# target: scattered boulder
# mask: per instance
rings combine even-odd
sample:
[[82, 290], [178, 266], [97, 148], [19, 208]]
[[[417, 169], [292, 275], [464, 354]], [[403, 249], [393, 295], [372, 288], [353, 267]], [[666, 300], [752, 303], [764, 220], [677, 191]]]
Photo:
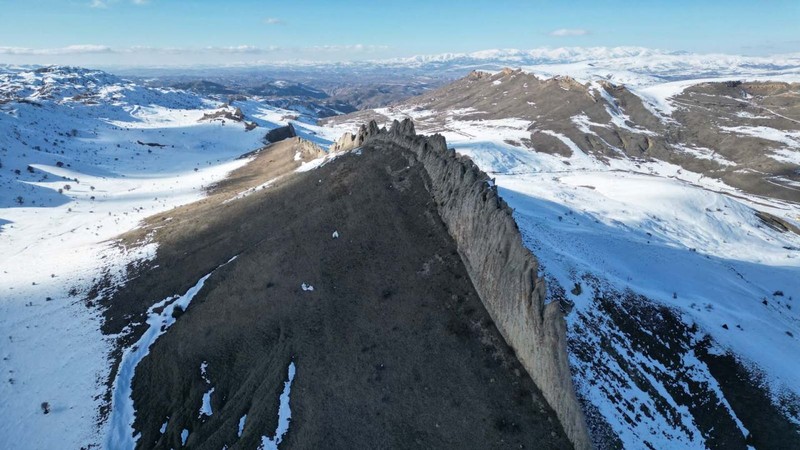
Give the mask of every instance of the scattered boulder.
[[268, 143], [274, 143], [282, 141], [286, 139], [292, 138], [297, 136], [296, 132], [292, 124], [288, 124], [288, 125], [271, 130], [266, 134], [265, 139]]
[[764, 224], [773, 229], [779, 232], [783, 233], [791, 231], [796, 234], [800, 234], [800, 229], [792, 224], [778, 217], [763, 211], [756, 211], [755, 214]]

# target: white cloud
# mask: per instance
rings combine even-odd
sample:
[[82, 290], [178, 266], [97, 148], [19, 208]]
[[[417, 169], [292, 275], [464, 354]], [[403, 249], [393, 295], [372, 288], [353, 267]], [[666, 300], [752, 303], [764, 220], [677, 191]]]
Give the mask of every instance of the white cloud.
[[239, 46], [215, 47], [207, 47], [201, 50], [210, 53], [220, 53], [243, 54], [259, 54], [276, 52], [281, 50], [281, 48], [276, 46], [260, 47], [245, 45]]
[[264, 19], [264, 23], [270, 25], [284, 25], [287, 23], [283, 20], [278, 18], [271, 17], [269, 18]]
[[590, 34], [589, 30], [583, 29], [572, 29], [563, 28], [554, 30], [549, 33], [550, 36], [561, 37], [580, 36], [584, 36]]
[[[93, 8], [104, 9], [108, 8], [111, 4], [119, 2], [119, 0], [90, 0], [89, 7]], [[143, 5], [148, 4], [151, 0], [131, 0], [131, 3], [138, 5]]]
[[389, 49], [389, 46], [381, 45], [373, 45], [356, 44], [352, 45], [325, 45], [309, 47], [300, 50], [309, 51], [334, 52], [369, 52], [385, 50]]
[[251, 45], [171, 47], [165, 46], [111, 46], [90, 44], [51, 48], [39, 48], [0, 46], [0, 62], [8, 64], [76, 65], [89, 67], [118, 65], [125, 66], [146, 66], [241, 65], [264, 64], [285, 61], [341, 61], [372, 58], [389, 49], [389, 46], [360, 44], [346, 45], [293, 46], [255, 46]]
[[116, 52], [111, 47], [100, 45], [71, 45], [66, 47], [43, 49], [37, 49], [17, 47], [0, 47], [0, 54], [7, 55], [63, 55], [86, 54], [112, 53]]
[[380, 51], [389, 49], [389, 46], [356, 44], [350, 45], [325, 45], [305, 47], [287, 48], [276, 46], [257, 47], [249, 45], [226, 46], [190, 47], [160, 47], [138, 46], [115, 48], [103, 45], [85, 44], [54, 48], [0, 47], [0, 55], [36, 56], [47, 55], [108, 54], [193, 54], [248, 54], [252, 55], [274, 53], [282, 51], [290, 51], [306, 53], [327, 53], [340, 52], [363, 53]]

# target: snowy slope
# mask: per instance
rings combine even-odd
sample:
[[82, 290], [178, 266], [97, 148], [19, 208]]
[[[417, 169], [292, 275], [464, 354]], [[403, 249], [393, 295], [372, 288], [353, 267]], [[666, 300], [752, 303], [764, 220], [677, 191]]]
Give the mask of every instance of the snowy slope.
[[[262, 138], [268, 129], [288, 123], [285, 118], [296, 113], [274, 109], [254, 102], [240, 105], [249, 120], [260, 126], [248, 132], [242, 122], [201, 119], [205, 113], [217, 111], [220, 105], [186, 92], [144, 88], [105, 73], [76, 68], [58, 67], [39, 70], [12, 67], [0, 70], [0, 282], [0, 371], [4, 375], [0, 387], [0, 417], [0, 448], [76, 448], [101, 442], [104, 429], [99, 417], [110, 369], [109, 355], [116, 339], [100, 333], [101, 315], [92, 302], [81, 302], [90, 287], [106, 273], [118, 284], [128, 263], [154, 256], [156, 249], [151, 243], [129, 250], [116, 248], [110, 240], [135, 227], [146, 217], [201, 198], [205, 188], [250, 160], [237, 157], [262, 146]], [[326, 143], [315, 126], [297, 121], [298, 134]], [[43, 414], [42, 402], [49, 403], [50, 414]]]
[[[575, 304], [568, 319], [572, 367], [579, 394], [602, 418], [626, 448], [641, 448], [645, 442], [657, 448], [705, 448], [714, 432], [694, 402], [722, 411], [743, 440], [750, 432], [738, 418], [702, 354], [734, 355], [755, 372], [763, 375], [764, 386], [774, 405], [800, 424], [797, 411], [785, 406], [800, 397], [800, 313], [793, 301], [800, 296], [800, 235], [778, 232], [764, 225], [754, 214], [758, 209], [794, 222], [800, 218], [799, 204], [750, 196], [723, 183], [663, 162], [616, 159], [601, 161], [585, 153], [566, 136], [551, 132], [573, 150], [570, 158], [543, 153], [506, 143], [527, 136], [529, 122], [512, 119], [492, 120], [465, 120], [463, 111], [450, 111], [443, 127], [439, 119], [431, 130], [425, 127], [435, 112], [416, 109], [387, 108], [375, 111], [389, 118], [415, 117], [419, 132], [442, 132], [455, 151], [470, 156], [483, 170], [495, 177], [502, 196], [512, 206], [526, 244], [538, 258], [549, 284], [550, 300]], [[616, 311], [627, 311], [638, 321], [645, 311], [662, 311], [665, 307], [686, 329], [687, 339], [655, 342], [670, 356], [663, 361], [641, 336], [633, 336]], [[659, 321], [637, 324], [637, 332], [655, 334], [645, 327], [659, 327]], [[665, 333], [680, 336], [678, 328]], [[608, 353], [597, 350], [611, 344]], [[672, 368], [665, 360], [678, 360]], [[639, 313], [629, 312], [636, 304]]]

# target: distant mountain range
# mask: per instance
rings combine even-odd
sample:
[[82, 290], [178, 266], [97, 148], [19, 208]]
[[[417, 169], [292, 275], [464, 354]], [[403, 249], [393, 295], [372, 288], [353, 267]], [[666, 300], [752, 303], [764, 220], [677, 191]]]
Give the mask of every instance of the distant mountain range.
[[473, 70], [500, 70], [505, 67], [523, 68], [531, 72], [554, 75], [586, 76], [607, 78], [611, 77], [618, 82], [642, 82], [717, 77], [787, 76], [800, 74], [800, 53], [766, 56], [746, 56], [716, 53], [706, 54], [677, 51], [668, 51], [638, 47], [563, 47], [524, 50], [516, 49], [494, 49], [465, 53], [448, 53], [366, 61], [325, 62], [296, 60], [275, 62], [261, 62], [221, 67], [167, 68], [114, 68], [114, 72], [157, 76], [179, 73], [187, 74], [220, 73], [262, 73], [279, 78], [296, 79], [323, 74], [329, 81], [343, 77], [354, 83], [379, 76], [385, 79], [406, 79], [411, 76], [439, 79], [456, 79]]

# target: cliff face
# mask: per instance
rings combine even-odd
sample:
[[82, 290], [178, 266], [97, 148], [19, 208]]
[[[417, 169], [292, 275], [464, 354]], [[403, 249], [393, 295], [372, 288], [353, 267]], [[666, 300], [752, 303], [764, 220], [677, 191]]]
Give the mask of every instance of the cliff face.
[[440, 134], [429, 137], [417, 136], [412, 121], [407, 119], [402, 122], [395, 121], [390, 130], [380, 129], [374, 121], [362, 127], [356, 135], [347, 134], [332, 147], [336, 152], [363, 146], [396, 145], [413, 152], [423, 165], [430, 179], [429, 189], [437, 203], [440, 216], [457, 245], [463, 261], [481, 299], [502, 334], [556, 413], [566, 433], [577, 449], [591, 448], [584, 417], [574, 391], [566, 349], [566, 326], [558, 303], [545, 304], [544, 280], [537, 278], [538, 261], [524, 245], [511, 210], [499, 196], [490, 178], [468, 158], [459, 156], [447, 148], [445, 139]]

